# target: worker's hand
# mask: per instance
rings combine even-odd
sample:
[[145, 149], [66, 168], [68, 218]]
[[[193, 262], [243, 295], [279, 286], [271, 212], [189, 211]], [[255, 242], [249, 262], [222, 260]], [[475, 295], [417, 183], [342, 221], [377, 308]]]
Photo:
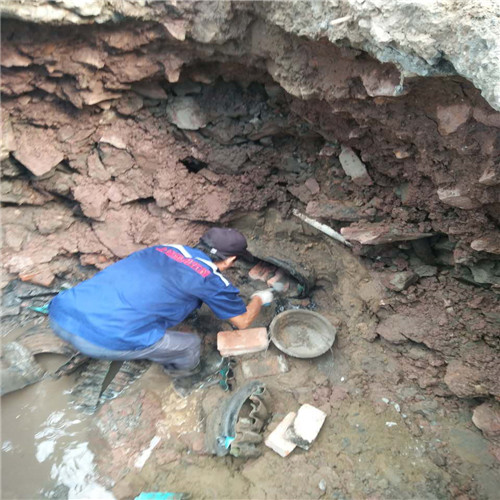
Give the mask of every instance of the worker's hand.
[[273, 300], [273, 295], [272, 291], [268, 290], [263, 290], [265, 291], [254, 292], [256, 293], [252, 294], [251, 298], [255, 297], [259, 297], [261, 301], [263, 306], [267, 306], [271, 304]]

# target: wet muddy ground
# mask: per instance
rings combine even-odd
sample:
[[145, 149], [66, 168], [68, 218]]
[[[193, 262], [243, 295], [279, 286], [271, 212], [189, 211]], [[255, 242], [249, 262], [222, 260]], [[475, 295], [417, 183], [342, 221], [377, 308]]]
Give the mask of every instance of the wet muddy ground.
[[[170, 379], [156, 364], [118, 397], [103, 404], [95, 415], [86, 415], [72, 407], [69, 396], [79, 374], [44, 381], [4, 397], [2, 407], [2, 498], [133, 498], [142, 491], [172, 491], [192, 493], [193, 498], [461, 498], [496, 499], [500, 475], [494, 447], [471, 422], [472, 409], [481, 401], [474, 399], [459, 399], [435, 386], [426, 387], [420, 380], [432, 367], [424, 364], [423, 370], [408, 362], [408, 350], [416, 362], [425, 359], [415, 342], [403, 346], [372, 335], [377, 321], [372, 308], [387, 298], [378, 281], [350, 251], [270, 209], [264, 216], [248, 215], [238, 220], [235, 225], [247, 233], [252, 247], [276, 254], [284, 251], [316, 269], [317, 283], [310, 300], [301, 300], [301, 307], [313, 306], [337, 327], [337, 338], [331, 352], [313, 360], [288, 359], [290, 372], [263, 378], [271, 395], [272, 417], [264, 432], [266, 436], [289, 411], [296, 411], [301, 404], [310, 403], [328, 413], [321, 434], [308, 452], [297, 448], [288, 458], [282, 458], [262, 444], [262, 456], [251, 459], [209, 456], [204, 452], [206, 418], [228, 394], [216, 385], [182, 398], [174, 390]], [[218, 321], [204, 308], [196, 318], [184, 326], [202, 332], [206, 349], [213, 348], [217, 331], [227, 329], [227, 324]], [[229, 274], [246, 297], [256, 285], [237, 269]], [[275, 311], [268, 307], [255, 324], [268, 326]], [[246, 357], [264, 358], [280, 352], [272, 344], [267, 351]], [[246, 383], [239, 364], [235, 371], [237, 387]], [[56, 367], [60, 360], [46, 357], [40, 361]]]

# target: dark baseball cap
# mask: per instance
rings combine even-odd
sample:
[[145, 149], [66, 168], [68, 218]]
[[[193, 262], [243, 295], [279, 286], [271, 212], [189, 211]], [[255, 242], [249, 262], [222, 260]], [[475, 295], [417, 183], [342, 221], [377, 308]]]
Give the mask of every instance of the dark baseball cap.
[[252, 261], [253, 257], [247, 249], [247, 241], [244, 235], [235, 229], [229, 228], [220, 228], [216, 227], [210, 229], [201, 237], [200, 242], [209, 249], [210, 256], [215, 256], [224, 259], [231, 256], [236, 256], [245, 258], [247, 260]]

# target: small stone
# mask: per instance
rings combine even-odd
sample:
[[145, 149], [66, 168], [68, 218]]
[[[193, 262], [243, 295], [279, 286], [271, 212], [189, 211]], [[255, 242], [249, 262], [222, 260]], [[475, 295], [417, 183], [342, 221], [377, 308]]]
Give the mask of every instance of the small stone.
[[305, 181], [305, 185], [314, 196], [320, 192], [320, 187], [318, 183], [315, 178], [311, 177]]
[[33, 127], [23, 127], [16, 136], [16, 149], [13, 154], [15, 158], [35, 175], [40, 176], [46, 174], [59, 164], [64, 158], [64, 154], [54, 146], [58, 142], [54, 140], [53, 133], [49, 130]]
[[131, 94], [117, 102], [116, 108], [118, 112], [124, 115], [130, 115], [134, 114], [140, 110], [143, 106], [143, 100], [141, 96], [135, 94]]
[[454, 132], [463, 124], [468, 120], [471, 115], [471, 105], [464, 103], [450, 105], [446, 106], [438, 105], [436, 109], [436, 116], [438, 123], [438, 130], [441, 135], [444, 136], [448, 135]]
[[209, 123], [209, 119], [199, 106], [195, 99], [191, 97], [177, 97], [167, 105], [167, 115], [170, 121], [179, 128], [185, 130], [197, 130], [204, 127]]
[[323, 479], [321, 479], [318, 484], [318, 488], [322, 491], [326, 491], [327, 485], [325, 480]]
[[134, 92], [144, 97], [151, 99], [163, 100], [167, 100], [168, 98], [167, 94], [163, 88], [157, 83], [153, 82], [147, 82], [143, 83], [134, 84], [133, 88]]
[[217, 347], [220, 353], [224, 357], [235, 355], [239, 355], [261, 351], [267, 348], [269, 344], [268, 334], [266, 328], [252, 328], [244, 330], [225, 331], [219, 332], [217, 336]]
[[48, 287], [54, 282], [55, 276], [49, 268], [41, 268], [35, 271], [30, 271], [19, 274], [19, 278], [23, 281], [27, 281], [41, 286]]
[[286, 437], [303, 449], [308, 450], [319, 433], [327, 416], [325, 412], [309, 404], [305, 404], [300, 407], [292, 426], [287, 430]]
[[495, 437], [500, 436], [500, 405], [495, 402], [485, 402], [474, 409], [472, 420], [475, 425], [488, 437]]
[[435, 266], [427, 265], [424, 264], [413, 267], [414, 272], [420, 277], [428, 277], [435, 276], [437, 273], [437, 267]]
[[278, 425], [265, 441], [265, 445], [283, 457], [287, 456], [296, 448], [296, 444], [292, 442], [287, 438], [285, 436], [287, 431], [290, 427], [296, 417], [296, 412], [289, 412], [286, 416]]
[[339, 156], [339, 160], [344, 171], [351, 178], [354, 183], [360, 186], [368, 186], [374, 184], [368, 173], [364, 164], [352, 149], [342, 145], [342, 150]]
[[477, 208], [481, 206], [480, 202], [468, 196], [466, 191], [461, 188], [456, 187], [451, 189], [439, 188], [437, 191], [438, 196], [441, 201], [446, 204], [460, 209], [469, 210]]
[[21, 308], [18, 304], [17, 306], [12, 306], [6, 307], [4, 306], [0, 307], [0, 318], [8, 317], [9, 316], [15, 316], [21, 313]]
[[351, 226], [341, 228], [340, 233], [348, 240], [352, 240], [357, 241], [363, 245], [373, 245], [389, 243], [400, 241], [410, 241], [432, 236], [432, 234], [420, 232], [417, 227], [408, 227], [404, 229], [382, 222], [383, 223], [363, 223], [361, 227]]
[[383, 397], [382, 400], [385, 404], [389, 404], [390, 400], [387, 398]]
[[480, 238], [473, 240], [470, 246], [473, 250], [478, 251], [482, 251], [496, 254], [500, 254], [500, 233], [496, 233], [494, 234], [490, 234]]
[[390, 427], [397, 426], [397, 424], [398, 423], [389, 421], [385, 423], [386, 426], [390, 428]]
[[495, 165], [491, 165], [485, 169], [478, 182], [481, 184], [489, 186], [495, 186], [500, 184], [500, 168]]

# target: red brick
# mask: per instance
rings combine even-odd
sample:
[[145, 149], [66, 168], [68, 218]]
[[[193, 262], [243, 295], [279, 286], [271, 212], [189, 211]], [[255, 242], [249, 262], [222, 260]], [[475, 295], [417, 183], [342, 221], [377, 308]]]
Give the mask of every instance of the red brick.
[[290, 282], [287, 278], [286, 274], [283, 270], [279, 269], [278, 269], [275, 275], [271, 278], [267, 280], [267, 285], [272, 288], [274, 287], [276, 283], [280, 283], [282, 284], [282, 288], [281, 289], [277, 288], [277, 291], [284, 292], [288, 290], [290, 286]]
[[267, 348], [269, 344], [268, 334], [266, 328], [252, 328], [252, 329], [228, 331], [219, 332], [217, 336], [217, 348], [222, 356], [239, 355], [261, 351]]
[[249, 272], [249, 277], [254, 280], [260, 280], [265, 282], [271, 278], [276, 272], [277, 268], [269, 264], [260, 261], [257, 265], [252, 268]]

